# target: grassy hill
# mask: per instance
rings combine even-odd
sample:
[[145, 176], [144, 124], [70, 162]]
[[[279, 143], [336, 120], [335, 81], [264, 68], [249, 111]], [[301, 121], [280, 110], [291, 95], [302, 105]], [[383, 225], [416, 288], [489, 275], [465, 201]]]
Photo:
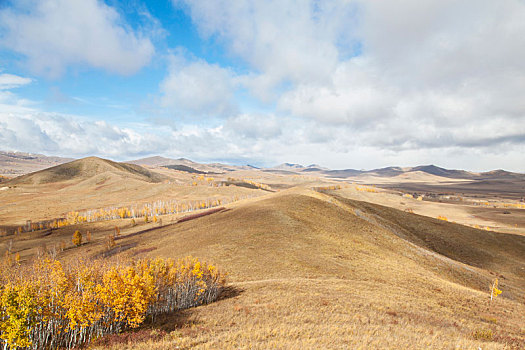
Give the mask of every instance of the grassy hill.
[[[267, 196], [261, 199], [238, 202], [217, 213], [140, 232], [136, 228], [124, 229], [118, 243], [131, 256], [168, 257], [197, 256], [217, 264], [228, 273], [233, 290], [219, 302], [182, 312], [149, 325], [165, 336], [126, 344], [115, 340], [114, 349], [217, 348], [440, 348], [485, 349], [522, 348], [525, 344], [525, 330], [523, 325], [525, 278], [525, 237], [477, 230], [380, 206], [346, 199], [333, 194], [324, 194], [296, 188]], [[489, 285], [497, 276], [504, 294], [489, 304]], [[86, 246], [93, 253], [103, 248], [101, 241]]]
[[85, 180], [101, 174], [111, 174], [120, 176], [124, 178], [132, 178], [143, 181], [155, 183], [163, 180], [162, 176], [152, 172], [138, 165], [123, 163], [119, 163], [109, 160], [96, 157], [87, 157], [32, 173], [15, 178], [9, 183], [10, 185], [33, 184], [44, 184], [75, 180]]

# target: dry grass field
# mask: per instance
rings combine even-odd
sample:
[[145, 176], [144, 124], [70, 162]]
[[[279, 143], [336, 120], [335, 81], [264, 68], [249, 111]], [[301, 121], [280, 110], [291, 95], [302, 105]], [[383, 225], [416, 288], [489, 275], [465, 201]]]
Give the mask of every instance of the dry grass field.
[[[136, 247], [127, 251], [130, 255], [167, 257], [191, 254], [216, 262], [228, 273], [231, 286], [237, 289], [237, 293], [214, 304], [187, 311], [175, 318], [150, 327], [167, 333], [160, 339], [129, 344], [117, 343], [112, 348], [146, 349], [185, 348], [403, 348], [485, 349], [522, 348], [525, 343], [525, 334], [523, 329], [525, 273], [525, 238], [518, 236], [490, 233], [365, 203], [341, 201], [329, 195], [294, 189], [208, 216], [145, 233]], [[501, 279], [502, 296], [489, 304], [489, 283], [496, 275]], [[417, 235], [422, 226], [428, 235], [419, 242], [417, 237], [401, 238], [395, 231]], [[473, 247], [463, 243], [476, 236], [479, 240]]]
[[[198, 211], [209, 215], [186, 213], [163, 215], [161, 222], [123, 219], [69, 225], [61, 228], [0, 237], [0, 254], [9, 249], [20, 254], [22, 263], [47, 250], [65, 260], [76, 257], [177, 258], [191, 255], [212, 263], [228, 274], [228, 287], [218, 302], [178, 312], [145, 324], [137, 330], [103, 338], [89, 346], [94, 349], [321, 349], [525, 349], [525, 235], [493, 231], [498, 227], [509, 232], [513, 223], [503, 226], [508, 215], [497, 218], [468, 214], [469, 207], [406, 198], [390, 191], [357, 191], [354, 185], [344, 185], [338, 190], [314, 191], [314, 187], [335, 185], [328, 181], [310, 176], [277, 174], [259, 171], [240, 170], [216, 177], [215, 181], [237, 178], [270, 185], [271, 191], [232, 185], [215, 187], [204, 184], [193, 185], [194, 175], [167, 169], [150, 169], [152, 177], [139, 168], [139, 174], [92, 159], [102, 169], [88, 176], [85, 170], [65, 181], [40, 185], [33, 175], [18, 180], [16, 186], [0, 193], [0, 226], [10, 226], [42, 218], [59, 217], [68, 211], [128, 204], [165, 198], [202, 198], [216, 196], [244, 195], [249, 198], [226, 204], [220, 209]], [[489, 285], [497, 277], [503, 293], [491, 302]], [[468, 227], [476, 220], [493, 220], [492, 231]], [[70, 240], [75, 229], [84, 234], [84, 244], [75, 248]], [[113, 247], [107, 247], [107, 236], [115, 236], [115, 227], [120, 228]], [[436, 215], [445, 215], [465, 225], [436, 219]], [[403, 211], [409, 205], [414, 212]], [[85, 240], [89, 229], [91, 240]], [[97, 184], [103, 176], [107, 181]]]
[[121, 163], [90, 157], [44, 170], [18, 177], [3, 185], [6, 190], [0, 191], [0, 226], [15, 226], [24, 225], [27, 220], [37, 221], [65, 217], [68, 212], [133, 205], [161, 200], [197, 200], [216, 199], [231, 200], [235, 197], [240, 198], [262, 195], [267, 191], [236, 186], [212, 186], [221, 179], [214, 179], [213, 184], [192, 174], [165, 169], [161, 171], [152, 171], [136, 165]]
[[[337, 193], [345, 198], [374, 203], [417, 214], [434, 218], [441, 216], [445, 217], [450, 221], [473, 227], [482, 228], [500, 232], [525, 234], [525, 210], [520, 208], [505, 207], [515, 205], [518, 201], [489, 196], [490, 202], [482, 197], [465, 195], [457, 196], [463, 201], [450, 201], [430, 198], [423, 195], [421, 200], [417, 200], [417, 196], [406, 196], [407, 192], [384, 189], [368, 186], [375, 192], [359, 191], [360, 185], [347, 185]], [[472, 203], [490, 203], [490, 205], [476, 205]]]

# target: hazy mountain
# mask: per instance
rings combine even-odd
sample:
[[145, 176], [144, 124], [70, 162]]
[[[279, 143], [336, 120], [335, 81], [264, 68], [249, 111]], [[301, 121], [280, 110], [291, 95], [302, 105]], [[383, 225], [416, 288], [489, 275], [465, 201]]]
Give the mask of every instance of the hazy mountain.
[[65, 163], [75, 160], [71, 158], [55, 157], [51, 157], [40, 154], [35, 154], [19, 152], [12, 152], [0, 151], [0, 175], [9, 176], [9, 177], [22, 175]]

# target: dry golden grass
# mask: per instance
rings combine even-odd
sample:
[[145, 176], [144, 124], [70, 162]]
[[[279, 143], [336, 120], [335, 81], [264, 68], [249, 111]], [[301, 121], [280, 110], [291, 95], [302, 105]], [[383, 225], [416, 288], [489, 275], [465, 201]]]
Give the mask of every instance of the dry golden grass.
[[503, 214], [504, 210], [503, 205], [510, 203], [516, 203], [516, 201], [504, 200], [500, 198], [500, 207], [487, 207], [471, 204], [474, 202], [480, 202], [479, 195], [474, 195], [464, 202], [444, 203], [434, 201], [420, 200], [403, 196], [401, 192], [381, 189], [376, 193], [359, 190], [360, 186], [344, 186], [341, 190], [337, 191], [338, 195], [346, 198], [374, 203], [406, 211], [410, 211], [417, 214], [435, 218], [441, 216], [446, 217], [449, 221], [471, 226], [477, 225], [481, 227], [490, 227], [490, 229], [501, 232], [516, 233], [525, 235], [525, 209], [512, 209], [510, 215]]
[[[266, 349], [270, 348], [289, 349], [342, 349], [391, 349], [478, 349], [500, 349], [505, 347], [502, 343], [479, 341], [470, 335], [480, 327], [494, 329], [495, 334], [508, 334], [502, 326], [488, 325], [476, 319], [476, 304], [467, 311], [453, 304], [466, 301], [456, 297], [438, 304], [438, 300], [421, 303], [414, 300], [414, 292], [406, 295], [386, 284], [381, 286], [374, 282], [360, 281], [311, 279], [299, 280], [290, 279], [239, 285], [245, 288], [241, 295], [187, 312], [186, 326], [175, 328], [169, 323], [158, 326], [168, 334], [160, 340], [148, 341], [134, 344], [118, 343], [110, 349], [187, 349], [191, 348], [214, 349]], [[483, 296], [473, 294], [468, 296], [472, 304], [480, 302], [479, 309], [486, 309]], [[453, 290], [444, 290], [441, 297], [444, 301], [449, 296], [457, 293]], [[506, 317], [501, 309], [499, 317]]]
[[[123, 254], [133, 257], [178, 257], [192, 255], [213, 263], [229, 274], [229, 283], [235, 290], [216, 303], [177, 313], [147, 325], [136, 335], [126, 334], [91, 348], [130, 349], [266, 349], [270, 348], [335, 349], [386, 349], [523, 349], [525, 345], [525, 237], [485, 231], [356, 200], [345, 189], [328, 193], [318, 193], [304, 188], [328, 185], [314, 179], [271, 175], [264, 179], [251, 178], [256, 182], [273, 184], [273, 188], [283, 188], [295, 185], [303, 186], [227, 205], [226, 210], [178, 223], [179, 215], [163, 216], [163, 225], [138, 221], [133, 225], [130, 219], [77, 225], [61, 228], [44, 237], [40, 231], [14, 237], [13, 252], [20, 252], [23, 261], [31, 257], [44, 242], [48, 248], [66, 239], [69, 247], [58, 255], [64, 260], [77, 255]], [[164, 191], [175, 197], [207, 196], [228, 191], [259, 191], [242, 188], [216, 188], [161, 184], [119, 184], [116, 177], [114, 182], [103, 183], [94, 196], [92, 185], [86, 186], [77, 196], [72, 193], [82, 185], [74, 184], [60, 192], [43, 194], [40, 187], [34, 196], [56, 206], [47, 211], [58, 212], [69, 205], [65, 212], [95, 205], [97, 199], [108, 197], [107, 202], [143, 200], [154, 198]], [[72, 247], [71, 236], [75, 230], [91, 230], [92, 240], [77, 248]], [[489, 286], [493, 277], [498, 277], [503, 294], [489, 305]], [[106, 237], [115, 233], [115, 225], [121, 229], [115, 247], [107, 252]], [[35, 206], [19, 194], [11, 199], [28, 209]], [[0, 218], [20, 219], [20, 212], [0, 211]], [[0, 251], [5, 250], [11, 237], [0, 238]], [[359, 196], [382, 197], [383, 193], [360, 192]], [[73, 196], [59, 203], [65, 192]]]
[[[326, 195], [296, 189], [243, 205], [239, 203], [233, 209], [175, 225], [157, 229], [129, 239], [137, 244], [128, 254], [142, 256], [177, 256], [183, 253], [198, 256], [217, 263], [230, 274], [231, 285], [241, 290], [239, 294], [216, 303], [184, 312], [185, 321], [169, 319], [149, 327], [166, 332], [160, 339], [114, 344], [112, 349], [225, 348], [312, 348], [388, 348], [485, 349], [522, 348], [525, 344], [523, 329], [524, 301], [524, 274], [518, 269], [524, 266], [525, 254], [515, 255], [524, 251], [524, 239], [519, 236], [506, 237], [517, 245], [509, 255], [491, 244], [489, 235], [462, 256], [461, 249], [451, 249], [449, 255], [457, 254], [454, 260], [399, 237], [385, 223], [396, 213], [408, 215], [400, 221], [413, 220], [402, 229], [410, 231], [419, 223], [424, 226], [435, 224], [435, 236], [430, 235], [428, 239], [445, 242], [438, 249], [452, 245], [466, 227], [379, 207], [368, 208], [353, 206]], [[488, 286], [493, 274], [505, 271], [502, 297], [489, 304]], [[481, 266], [468, 265], [469, 259], [475, 264], [479, 251], [491, 252], [502, 257]], [[363, 215], [373, 217], [385, 209], [385, 219], [374, 224], [355, 215], [356, 209]], [[492, 340], [481, 339], [475, 335], [490, 330], [493, 335]], [[439, 229], [458, 233], [439, 238]], [[495, 234], [472, 229], [480, 234], [491, 235]]]
[[160, 173], [137, 166], [118, 163], [96, 158], [87, 158], [61, 165], [56, 168], [47, 169], [20, 177], [6, 184], [8, 188], [0, 192], [0, 226], [18, 226], [26, 224], [26, 220], [39, 221], [65, 217], [68, 212], [113, 207], [129, 206], [163, 200], [211, 200], [220, 199], [226, 201], [236, 197], [257, 196], [267, 192], [259, 189], [254, 190], [236, 186], [213, 187], [206, 183], [199, 182], [197, 186], [190, 185], [195, 181], [191, 174], [172, 171], [164, 171]]

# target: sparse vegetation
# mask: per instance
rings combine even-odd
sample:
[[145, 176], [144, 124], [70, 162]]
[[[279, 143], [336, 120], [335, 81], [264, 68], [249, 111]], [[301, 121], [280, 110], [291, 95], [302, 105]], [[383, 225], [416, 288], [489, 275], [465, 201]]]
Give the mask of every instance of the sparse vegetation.
[[494, 337], [493, 334], [492, 330], [488, 329], [476, 329], [472, 334], [473, 338], [477, 340], [486, 341], [492, 341]]
[[494, 279], [490, 288], [491, 292], [490, 299], [491, 301], [495, 298], [502, 293], [502, 291], [498, 289], [498, 278]]
[[317, 191], [321, 191], [338, 190], [342, 188], [342, 186], [340, 185], [330, 185], [328, 186], [324, 186], [316, 187], [313, 189]]
[[133, 224], [136, 218], [142, 218], [146, 224], [152, 220], [156, 220], [152, 217], [163, 215], [183, 213], [220, 206], [220, 205], [237, 201], [243, 199], [249, 198], [249, 196], [234, 196], [229, 198], [201, 200], [199, 201], [158, 201], [137, 206], [113, 208], [105, 208], [80, 212], [74, 211], [68, 212], [66, 218], [48, 220], [31, 224], [27, 227], [19, 226], [15, 231], [15, 233], [31, 232], [37, 230], [62, 228], [67, 226], [85, 223], [127, 218], [131, 218]]
[[355, 189], [358, 191], [363, 192], [376, 193], [378, 192], [376, 188], [368, 186], [355, 186]]
[[116, 246], [115, 240], [113, 235], [108, 235], [106, 238], [106, 249], [109, 250], [110, 250]]

